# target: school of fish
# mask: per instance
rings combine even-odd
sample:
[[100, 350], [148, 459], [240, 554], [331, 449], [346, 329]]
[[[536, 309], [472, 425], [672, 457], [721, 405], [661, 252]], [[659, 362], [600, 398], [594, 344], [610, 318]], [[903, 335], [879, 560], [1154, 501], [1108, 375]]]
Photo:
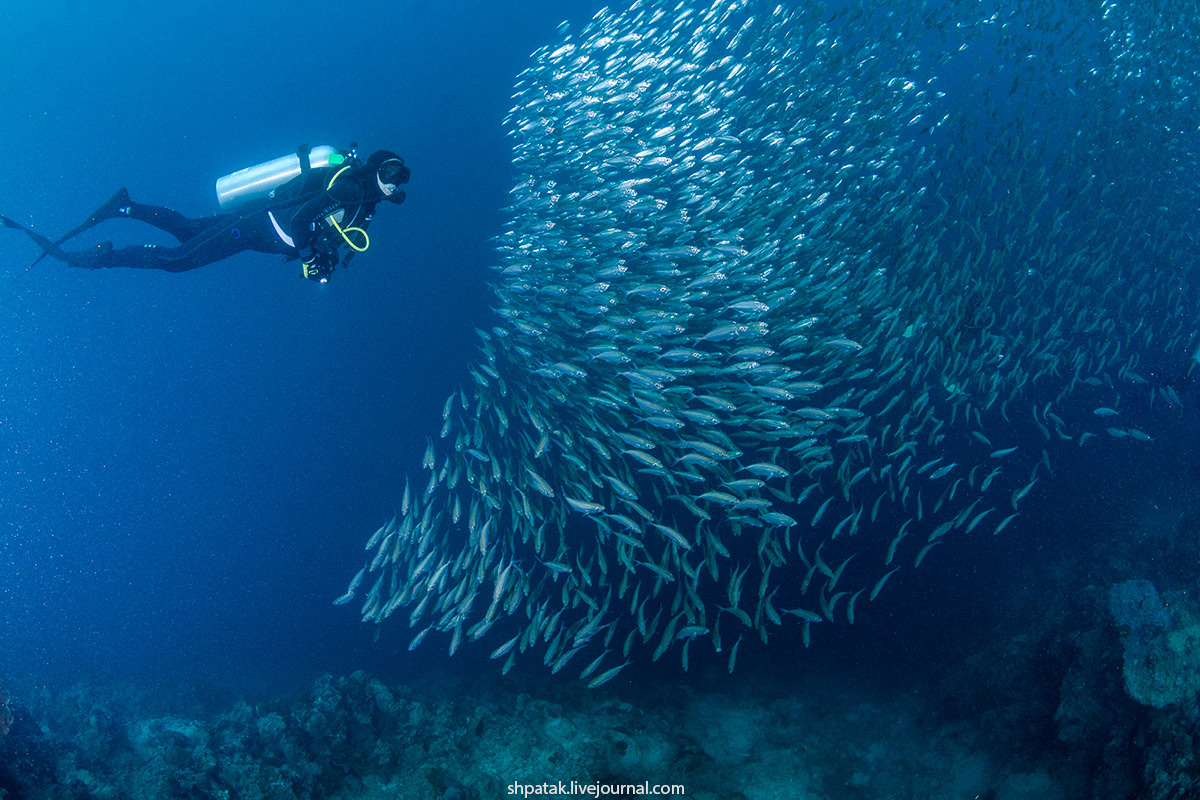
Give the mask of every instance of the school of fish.
[[517, 177], [498, 247], [494, 326], [479, 332], [481, 357], [444, 407], [444, 425], [425, 453], [422, 477], [406, 485], [396, 516], [369, 536], [367, 561], [338, 603], [360, 598], [364, 621], [405, 620], [414, 648], [433, 633], [451, 651], [482, 637], [506, 673], [518, 658], [540, 658], [553, 673], [570, 668], [592, 687], [611, 681], [633, 660], [710, 649], [734, 669], [741, 640], [795, 625], [806, 647], [815, 628], [848, 620], [917, 570], [943, 542], [1002, 533], [1049, 470], [1053, 451], [1105, 436], [1104, 446], [1145, 447], [1161, 414], [1180, 411], [1182, 386], [1154, 376], [1192, 372], [1197, 343], [1195, 231], [1200, 73], [1200, 16], [1179, 3], [1095, 1], [980, 3], [790, 4], [754, 0], [638, 1], [622, 10], [603, 10], [577, 35], [564, 26], [519, 78], [509, 118]]

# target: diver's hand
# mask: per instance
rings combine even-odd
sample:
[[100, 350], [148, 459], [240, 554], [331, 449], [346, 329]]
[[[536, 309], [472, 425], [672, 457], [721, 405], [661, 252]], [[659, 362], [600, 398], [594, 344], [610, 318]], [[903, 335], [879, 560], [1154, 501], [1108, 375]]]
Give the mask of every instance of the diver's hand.
[[312, 263], [331, 266], [335, 266], [337, 262], [336, 250], [331, 249], [327, 247], [311, 244], [298, 249], [300, 260], [304, 263]]
[[335, 253], [310, 247], [306, 247], [299, 250], [302, 264], [302, 274], [307, 279], [325, 282], [333, 271], [337, 263], [337, 258]]

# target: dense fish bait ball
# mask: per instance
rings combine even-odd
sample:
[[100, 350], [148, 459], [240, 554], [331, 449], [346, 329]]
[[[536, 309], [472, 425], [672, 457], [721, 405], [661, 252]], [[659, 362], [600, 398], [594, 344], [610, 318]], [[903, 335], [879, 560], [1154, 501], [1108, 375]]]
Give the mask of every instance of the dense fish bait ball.
[[[349, 602], [365, 584], [364, 620], [408, 617], [414, 648], [433, 630], [448, 635], [450, 651], [491, 631], [504, 670], [533, 650], [555, 673], [570, 664], [593, 687], [609, 681], [638, 653], [656, 658], [676, 649], [685, 669], [693, 646], [718, 651], [733, 670], [741, 639], [796, 625], [806, 646], [814, 626], [849, 620], [947, 539], [1003, 532], [1050, 465], [1050, 450], [1098, 436], [1151, 440], [1135, 423], [1151, 401], [1178, 405], [1179, 395], [1142, 377], [1141, 352], [1184, 371], [1194, 348], [1196, 298], [1183, 290], [1196, 265], [1178, 217], [1195, 200], [1194, 189], [1161, 187], [1151, 176], [1196, 154], [1194, 138], [1137, 147], [1138, 123], [1153, 113], [1159, 141], [1189, 106], [1170, 92], [1142, 93], [1139, 74], [1178, 56], [1153, 25], [1197, 26], [1177, 13], [1164, 23], [1109, 2], [1099, 18], [1082, 2], [1045, 16], [1036, 4], [981, 19], [969, 3], [855, 8], [828, 20], [816, 9], [739, 0], [702, 4], [638, 2], [624, 12], [601, 11], [582, 33], [538, 51], [519, 81], [510, 118], [517, 176], [499, 249], [495, 326], [484, 333], [472, 383], [447, 398], [440, 439], [424, 455], [425, 477], [405, 490], [397, 516], [370, 536], [368, 561], [339, 602]], [[958, 96], [936, 76], [985, 64], [985, 98]], [[1173, 74], [1175, 93], [1196, 89], [1195, 61]], [[1114, 101], [1136, 111], [1110, 126]]]

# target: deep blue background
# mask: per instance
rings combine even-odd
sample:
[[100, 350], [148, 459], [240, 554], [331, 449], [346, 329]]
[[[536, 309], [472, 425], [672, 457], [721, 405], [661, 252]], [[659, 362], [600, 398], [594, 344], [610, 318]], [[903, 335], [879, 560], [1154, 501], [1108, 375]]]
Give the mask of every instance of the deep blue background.
[[[25, 273], [37, 251], [15, 231], [0, 236], [0, 668], [7, 682], [56, 683], [116, 673], [139, 680], [304, 681], [320, 670], [346, 671], [390, 663], [389, 648], [369, 647], [372, 632], [349, 607], [330, 606], [362, 561], [364, 536], [395, 509], [405, 472], [418, 465], [426, 434], [437, 431], [444, 396], [462, 379], [474, 348], [473, 325], [489, 324], [486, 284], [510, 179], [510, 149], [502, 130], [516, 76], [564, 18], [583, 23], [600, 7], [598, 2], [423, 1], [291, 4], [168, 4], [139, 0], [100, 4], [59, 0], [5, 11], [0, 30], [0, 212], [53, 236], [73, 226], [124, 184], [136, 198], [199, 216], [217, 211], [212, 181], [224, 173], [292, 151], [299, 142], [395, 149], [414, 170], [405, 206], [383, 208], [371, 230], [374, 246], [325, 287], [311, 284], [273, 256], [249, 254], [187, 274], [75, 271], [49, 259]], [[80, 241], [144, 242], [147, 228], [116, 220]]]
[[[426, 669], [470, 675], [491, 649], [486, 641], [445, 659], [445, 637], [410, 656], [398, 623], [377, 643], [352, 606], [330, 606], [362, 562], [365, 537], [396, 509], [406, 472], [416, 476], [426, 437], [439, 429], [443, 398], [467, 375], [476, 340], [471, 328], [492, 325], [486, 285], [511, 181], [510, 150], [502, 128], [516, 76], [564, 18], [578, 28], [603, 4], [598, 0], [360, 2], [339, 13], [317, 2], [295, 3], [287, 13], [234, 4], [195, 9], [134, 0], [97, 5], [57, 0], [0, 17], [0, 212], [53, 236], [75, 225], [123, 184], [135, 198], [199, 215], [216, 211], [213, 181], [224, 173], [290, 152], [301, 142], [398, 150], [414, 170], [404, 207], [382, 207], [371, 229], [373, 248], [323, 287], [309, 283], [275, 257], [250, 254], [186, 274], [77, 271], [48, 260], [26, 273], [37, 251], [21, 234], [0, 230], [0, 679], [17, 690], [110, 676], [151, 684], [206, 683], [289, 690], [323, 671], [346, 673], [362, 667], [393, 681]], [[939, 645], [990, 635], [1005, 593], [1037, 593], [1065, 581], [1029, 570], [1122, 523], [1121, 513], [1155, 519], [1197, 506], [1196, 439], [1192, 404], [1185, 415], [1158, 406], [1160, 442], [1139, 449], [1104, 439], [1060, 456], [1005, 537], [965, 542], [892, 579], [896, 596], [854, 625], [829, 630], [807, 655], [850, 669], [939, 669]], [[738, 668], [791, 676], [798, 645], [763, 647], [751, 638], [744, 644]], [[78, 242], [143, 242], [146, 228], [116, 220]], [[974, 70], [965, 69], [945, 86], [961, 87]]]

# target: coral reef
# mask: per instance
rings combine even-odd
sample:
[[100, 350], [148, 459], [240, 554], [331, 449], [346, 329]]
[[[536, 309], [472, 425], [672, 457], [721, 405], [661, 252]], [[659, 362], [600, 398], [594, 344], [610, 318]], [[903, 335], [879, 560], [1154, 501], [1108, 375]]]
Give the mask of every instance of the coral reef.
[[[873, 702], [848, 683], [770, 697], [667, 688], [629, 698], [573, 687], [540, 689], [537, 695], [515, 691], [512, 682], [419, 690], [388, 686], [359, 672], [345, 678], [322, 677], [303, 697], [259, 703], [237, 702], [221, 711], [179, 710], [169, 713], [136, 693], [86, 687], [35, 698], [37, 722], [18, 738], [51, 754], [47, 769], [23, 774], [12, 795], [37, 800], [87, 798], [198, 798], [264, 800], [411, 798], [466, 800], [510, 795], [509, 786], [575, 781], [581, 784], [671, 783], [685, 785], [688, 797], [793, 799], [902, 797], [955, 798], [991, 794], [999, 800], [1060, 796], [1043, 764], [1012, 769], [988, 751], [987, 735], [943, 724], [916, 698]], [[12, 756], [11, 739], [0, 746], [0, 764]]]
[[978, 796], [1002, 800], [1089, 798], [1184, 798], [1200, 789], [1200, 734], [1193, 709], [1145, 707], [1125, 695], [1121, 673], [1122, 647], [1097, 590], [1053, 610], [1057, 625], [1045, 623], [964, 660], [945, 683], [942, 713], [921, 692], [880, 700], [850, 677], [813, 674], [779, 681], [765, 694], [765, 680], [736, 692], [680, 687], [592, 693], [578, 686], [519, 687], [506, 677], [419, 688], [390, 686], [360, 672], [348, 677], [323, 676], [300, 697], [252, 702], [241, 700], [217, 709], [184, 703], [167, 708], [135, 691], [83, 686], [60, 694], [39, 692], [0, 744], [0, 795], [40, 800], [142, 797], [269, 800], [370, 800], [395, 797], [460, 800], [510, 795], [513, 784], [658, 782], [685, 785], [688, 796], [708, 800], [922, 797], [932, 800]]
[[[1131, 518], [1117, 509], [1128, 507], [1123, 496], [1110, 513], [1111, 531], [1096, 530], [1088, 551], [1081, 551], [1078, 538], [1065, 541], [1060, 552], [1046, 551], [1037, 571], [994, 601], [997, 622], [986, 643], [967, 656], [941, 685], [944, 714], [967, 725], [991, 730], [996, 754], [1007, 754], [1015, 767], [1048, 759], [1061, 786], [1076, 786], [1077, 796], [1105, 800], [1125, 797], [1152, 800], [1200, 797], [1200, 627], [1200, 603], [1189, 588], [1195, 585], [1200, 547], [1200, 518], [1184, 503], [1154, 503], [1153, 526], [1142, 513]], [[1157, 545], [1170, 546], [1171, 558], [1147, 544], [1147, 535]], [[1130, 574], [1153, 576], [1155, 581], [1129, 578]]]

